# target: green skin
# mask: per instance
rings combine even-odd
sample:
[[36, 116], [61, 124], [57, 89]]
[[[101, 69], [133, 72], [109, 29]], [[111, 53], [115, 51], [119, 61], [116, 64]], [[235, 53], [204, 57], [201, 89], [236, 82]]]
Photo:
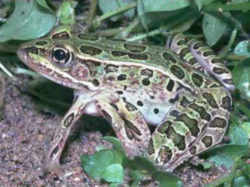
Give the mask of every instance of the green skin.
[[[128, 156], [132, 157], [140, 155], [148, 157], [157, 165], [168, 171], [172, 171], [184, 161], [208, 149], [221, 141], [228, 126], [229, 112], [232, 103], [230, 94], [226, 88], [233, 90], [233, 86], [230, 81], [231, 75], [222, 63], [214, 63], [213, 59], [218, 59], [213, 55], [207, 56], [207, 53], [199, 53], [195, 41], [186, 45], [180, 41], [187, 41], [183, 35], [177, 35], [169, 43], [168, 48], [115, 41], [105, 39], [91, 35], [71, 33], [69, 29], [62, 27], [58, 27], [49, 36], [22, 45], [18, 51], [18, 56], [27, 66], [53, 81], [75, 90], [75, 100], [71, 107], [62, 120], [58, 131], [55, 136], [47, 161], [49, 170], [59, 166], [60, 157], [72, 128], [81, 115], [86, 114], [101, 116], [108, 120], [122, 144]], [[149, 125], [155, 125], [153, 132], [149, 131]], [[219, 73], [213, 72], [218, 66], [221, 71]], [[203, 51], [209, 49], [200, 47]], [[210, 78], [207, 73], [216, 78]]]

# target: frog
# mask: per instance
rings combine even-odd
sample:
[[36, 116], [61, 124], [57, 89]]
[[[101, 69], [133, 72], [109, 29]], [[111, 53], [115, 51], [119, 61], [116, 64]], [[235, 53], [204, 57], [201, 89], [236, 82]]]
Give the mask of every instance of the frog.
[[61, 121], [51, 146], [47, 159], [47, 164], [50, 168], [59, 167], [61, 156], [68, 138], [74, 126], [81, 116], [86, 114], [101, 117], [107, 120], [121, 143], [128, 157], [142, 156], [148, 158], [158, 167], [166, 171], [171, 172], [184, 162], [213, 147], [221, 142], [228, 127], [232, 102], [231, 92], [234, 88], [230, 72], [219, 58], [208, 48], [196, 41], [187, 39], [184, 35], [180, 34], [172, 37], [167, 41], [167, 46], [150, 45], [113, 39], [109, 39], [92, 34], [75, 32], [66, 27], [57, 27], [47, 36], [22, 44], [16, 53], [23, 63], [46, 78], [63, 86], [68, 87], [74, 90], [74, 100], [72, 105]]

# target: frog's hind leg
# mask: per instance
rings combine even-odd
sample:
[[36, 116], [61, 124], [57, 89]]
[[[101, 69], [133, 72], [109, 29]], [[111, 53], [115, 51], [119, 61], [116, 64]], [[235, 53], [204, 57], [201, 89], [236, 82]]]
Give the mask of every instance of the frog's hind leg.
[[156, 129], [152, 136], [149, 147], [149, 154], [151, 159], [155, 161], [155, 163], [167, 171], [172, 171], [186, 160], [206, 150], [219, 143], [222, 139], [227, 129], [229, 116], [229, 110], [231, 106], [231, 98], [223, 88], [211, 88], [202, 90], [201, 95], [190, 99], [184, 94], [180, 96], [180, 104], [167, 116], [167, 120]]
[[196, 69], [200, 71], [205, 71], [205, 73], [207, 73], [211, 75], [217, 80], [226, 88], [232, 92], [235, 88], [232, 79], [232, 75], [223, 62], [224, 61], [217, 56], [216, 56], [213, 51], [209, 47], [204, 45], [201, 41], [193, 40], [195, 39], [190, 39], [186, 37], [182, 34], [178, 34], [171, 37], [169, 37], [167, 41], [167, 48], [168, 48], [172, 50], [180, 56], [183, 60], [183, 61], [188, 63], [194, 67]]

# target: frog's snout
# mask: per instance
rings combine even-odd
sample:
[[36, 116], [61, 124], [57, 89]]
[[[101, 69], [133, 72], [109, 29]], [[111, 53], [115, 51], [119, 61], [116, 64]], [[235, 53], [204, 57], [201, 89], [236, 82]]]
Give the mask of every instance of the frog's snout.
[[27, 65], [30, 63], [31, 59], [30, 54], [38, 54], [38, 49], [36, 47], [32, 47], [22, 46], [17, 50], [17, 54], [19, 58], [19, 59]]
[[17, 55], [21, 61], [26, 62], [27, 60], [27, 54], [25, 48], [21, 48], [23, 47], [19, 48], [17, 51]]

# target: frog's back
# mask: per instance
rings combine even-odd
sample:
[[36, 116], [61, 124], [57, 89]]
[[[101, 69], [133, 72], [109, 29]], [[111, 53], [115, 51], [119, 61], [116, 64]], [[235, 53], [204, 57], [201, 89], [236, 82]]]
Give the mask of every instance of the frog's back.
[[219, 86], [214, 80], [204, 75], [200, 72], [194, 69], [188, 64], [183, 62], [175, 53], [170, 50], [160, 46], [150, 45], [145, 45], [136, 43], [128, 42], [121, 40], [111, 40], [100, 37], [94, 35], [84, 34], [81, 33], [73, 36], [76, 43], [74, 44], [78, 50], [78, 54], [84, 54], [84, 56], [88, 55], [89, 57], [97, 59], [103, 62], [107, 61], [110, 62], [115, 62], [119, 63], [119, 66], [128, 65], [132, 68], [138, 65], [146, 67], [151, 68], [159, 72], [160, 71], [168, 77], [171, 77], [175, 81], [190, 88], [195, 87], [199, 87], [199, 88]]

